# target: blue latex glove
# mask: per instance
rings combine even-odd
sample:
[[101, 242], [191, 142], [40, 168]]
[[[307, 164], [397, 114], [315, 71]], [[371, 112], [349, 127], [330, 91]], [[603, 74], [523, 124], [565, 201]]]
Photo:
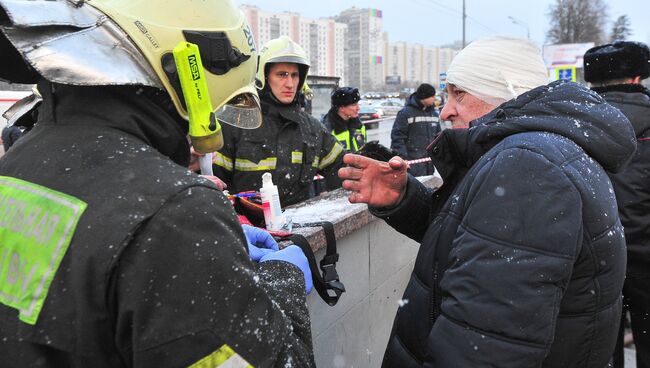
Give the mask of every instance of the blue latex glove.
[[258, 262], [266, 254], [278, 251], [279, 248], [277, 243], [271, 235], [270, 233], [262, 229], [248, 225], [242, 225], [244, 233], [247, 239], [249, 254], [252, 261]]
[[307, 258], [299, 247], [295, 245], [291, 245], [279, 251], [264, 254], [260, 260], [262, 262], [274, 260], [283, 261], [296, 265], [302, 272], [305, 278], [306, 292], [309, 294], [313, 286], [312, 276]]

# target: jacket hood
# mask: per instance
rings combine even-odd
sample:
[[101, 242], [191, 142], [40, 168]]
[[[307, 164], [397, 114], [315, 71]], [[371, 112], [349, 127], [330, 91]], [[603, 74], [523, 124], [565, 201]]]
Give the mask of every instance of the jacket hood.
[[188, 167], [190, 158], [190, 146], [187, 138], [188, 123], [177, 114], [170, 99], [158, 94], [159, 90], [150, 88], [146, 92], [142, 87], [124, 86], [75, 86], [52, 84], [42, 80], [38, 85], [44, 99], [39, 110], [39, 124], [48, 125], [75, 125], [82, 129], [98, 126], [115, 129], [138, 138], [181, 166]]
[[650, 111], [650, 90], [641, 85], [627, 84], [591, 88], [611, 104], [623, 111], [632, 124], [636, 137], [641, 137], [650, 131], [650, 119], [647, 112]]
[[598, 94], [577, 83], [558, 81], [545, 86], [539, 87], [501, 105], [486, 115], [470, 123], [470, 135], [475, 137], [476, 143], [490, 146], [510, 135], [523, 132], [538, 131], [553, 133], [563, 136], [573, 141], [609, 172], [619, 172], [631, 158], [636, 148], [635, 134], [629, 121], [620, 111], [609, 104]]

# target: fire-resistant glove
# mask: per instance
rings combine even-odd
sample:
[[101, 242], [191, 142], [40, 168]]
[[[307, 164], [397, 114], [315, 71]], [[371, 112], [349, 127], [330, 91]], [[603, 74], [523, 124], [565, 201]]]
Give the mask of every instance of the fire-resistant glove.
[[262, 229], [248, 225], [242, 225], [244, 233], [247, 239], [249, 255], [252, 261], [259, 262], [260, 260], [265, 254], [278, 251], [279, 249], [278, 245], [270, 233]]
[[292, 245], [275, 252], [268, 253], [262, 256], [260, 263], [262, 262], [276, 260], [290, 263], [298, 267], [303, 273], [305, 280], [306, 292], [307, 294], [311, 292], [313, 285], [312, 276], [308, 261], [302, 250], [296, 245]]

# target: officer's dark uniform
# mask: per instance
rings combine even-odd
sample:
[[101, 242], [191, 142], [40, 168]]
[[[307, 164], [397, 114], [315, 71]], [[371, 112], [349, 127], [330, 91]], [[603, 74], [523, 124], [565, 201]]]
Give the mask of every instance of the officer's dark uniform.
[[[404, 108], [398, 112], [393, 125], [391, 133], [391, 148], [398, 152], [401, 157], [407, 160], [411, 160], [423, 158], [428, 156], [426, 149], [433, 139], [441, 130], [438, 115], [434, 106], [424, 107], [420, 102], [414, 93], [408, 98]], [[434, 168], [431, 162], [414, 164], [408, 171], [414, 176], [430, 175], [434, 173]]]
[[328, 131], [335, 137], [347, 152], [355, 153], [366, 143], [367, 139], [366, 129], [359, 118], [351, 118], [347, 120], [343, 120], [338, 113], [338, 107], [332, 107], [329, 111], [323, 118], [323, 123]]
[[[127, 87], [76, 87], [57, 85], [54, 97], [48, 84], [38, 86], [44, 97], [38, 125], [0, 160], [0, 252], [0, 357], [2, 367], [182, 367], [202, 361], [203, 366], [215, 366], [227, 359], [241, 363], [243, 358], [253, 366], [312, 366], [311, 341], [302, 272], [287, 263], [274, 261], [253, 265], [246, 252], [244, 235], [229, 203], [215, 186], [184, 168], [189, 160], [189, 149], [182, 126], [151, 101]], [[29, 253], [20, 248], [41, 242], [52, 244], [50, 257], [35, 259], [38, 254], [50, 251], [44, 246]], [[21, 240], [20, 247], [11, 242]]]
[[213, 166], [216, 175], [226, 183], [231, 194], [251, 190], [259, 190], [262, 184], [261, 176], [265, 172], [272, 173], [273, 181], [278, 187], [281, 202], [284, 207], [309, 199], [313, 191], [312, 181], [317, 173], [325, 178], [327, 190], [339, 188], [341, 183], [337, 173], [342, 164], [343, 148], [324, 128], [321, 123], [309, 115], [301, 111], [298, 104], [285, 105], [278, 102], [269, 93], [262, 93], [262, 108], [264, 119], [261, 127], [250, 130], [237, 129], [223, 125], [224, 147], [216, 153]]

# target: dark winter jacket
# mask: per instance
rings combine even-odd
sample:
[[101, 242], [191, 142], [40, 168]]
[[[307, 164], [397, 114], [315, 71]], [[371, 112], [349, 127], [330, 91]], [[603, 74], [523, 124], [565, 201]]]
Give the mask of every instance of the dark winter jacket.
[[7, 152], [16, 142], [23, 134], [22, 130], [18, 127], [14, 125], [10, 126], [3, 128], [1, 136], [3, 144], [4, 151]]
[[[391, 148], [397, 151], [401, 157], [407, 160], [419, 159], [428, 156], [426, 150], [428, 146], [433, 140], [436, 134], [440, 132], [440, 127], [438, 115], [434, 106], [424, 108], [413, 94], [408, 98], [404, 108], [398, 112], [393, 125], [391, 133]], [[433, 163], [423, 163], [415, 164], [408, 170], [414, 176], [432, 175], [434, 171]]]
[[433, 145], [431, 156], [446, 183], [435, 194], [409, 176], [406, 198], [395, 208], [373, 210], [399, 231], [421, 243], [414, 270], [403, 297], [406, 302], [398, 311], [384, 359], [383, 367], [525, 367], [600, 368], [606, 366], [614, 350], [621, 310], [621, 294], [625, 271], [625, 244], [612, 187], [605, 170], [618, 171], [627, 163], [635, 149], [634, 134], [628, 121], [596, 94], [577, 84], [560, 82], [537, 88], [506, 103], [474, 122], [471, 129], [442, 131]]
[[337, 173], [342, 164], [343, 149], [333, 136], [326, 131], [321, 123], [306, 113], [301, 111], [298, 105], [282, 105], [266, 97], [262, 99], [263, 123], [259, 128], [248, 130], [239, 129], [223, 124], [222, 128], [224, 137], [224, 147], [218, 151], [214, 161], [214, 173], [227, 184], [229, 192], [234, 193], [251, 190], [259, 190], [262, 184], [261, 175], [266, 172], [272, 173], [273, 182], [278, 188], [282, 206], [286, 206], [306, 200], [312, 196], [314, 175], [319, 174], [325, 177], [327, 191], [340, 187], [341, 183]]
[[[218, 353], [237, 354], [256, 367], [313, 365], [308, 312], [306, 308], [303, 276], [294, 266], [283, 262], [252, 264], [247, 254], [244, 235], [231, 206], [217, 187], [170, 160], [186, 164], [190, 156], [184, 130], [156, 105], [132, 89], [58, 86], [53, 97], [48, 86], [38, 85], [45, 98], [37, 126], [0, 160], [0, 213], [0, 269], [5, 270], [10, 261], [16, 268], [10, 279], [0, 279], [0, 355], [3, 367], [185, 367]], [[17, 280], [26, 301], [35, 300], [35, 311], [15, 309], [16, 301], [6, 293]], [[48, 232], [42, 239], [52, 243], [33, 248], [43, 230]], [[40, 259], [34, 257], [45, 252], [54, 256]], [[27, 286], [25, 280], [39, 280], [35, 286]], [[39, 207], [19, 206], [23, 200]], [[36, 323], [27, 322], [36, 314]], [[3, 216], [13, 210], [14, 217]]]
[[366, 129], [365, 127], [359, 118], [351, 118], [347, 120], [343, 120], [338, 113], [338, 108], [332, 107], [324, 117], [323, 116], [322, 122], [325, 126], [326, 130], [335, 136], [346, 152], [356, 153], [367, 141]]
[[628, 273], [646, 276], [650, 275], [650, 90], [638, 85], [621, 85], [612, 87], [594, 88], [606, 101], [623, 112], [633, 126], [637, 140], [637, 150], [634, 157], [627, 167], [623, 172], [610, 175], [618, 203], [621, 221], [624, 227], [628, 253]]

